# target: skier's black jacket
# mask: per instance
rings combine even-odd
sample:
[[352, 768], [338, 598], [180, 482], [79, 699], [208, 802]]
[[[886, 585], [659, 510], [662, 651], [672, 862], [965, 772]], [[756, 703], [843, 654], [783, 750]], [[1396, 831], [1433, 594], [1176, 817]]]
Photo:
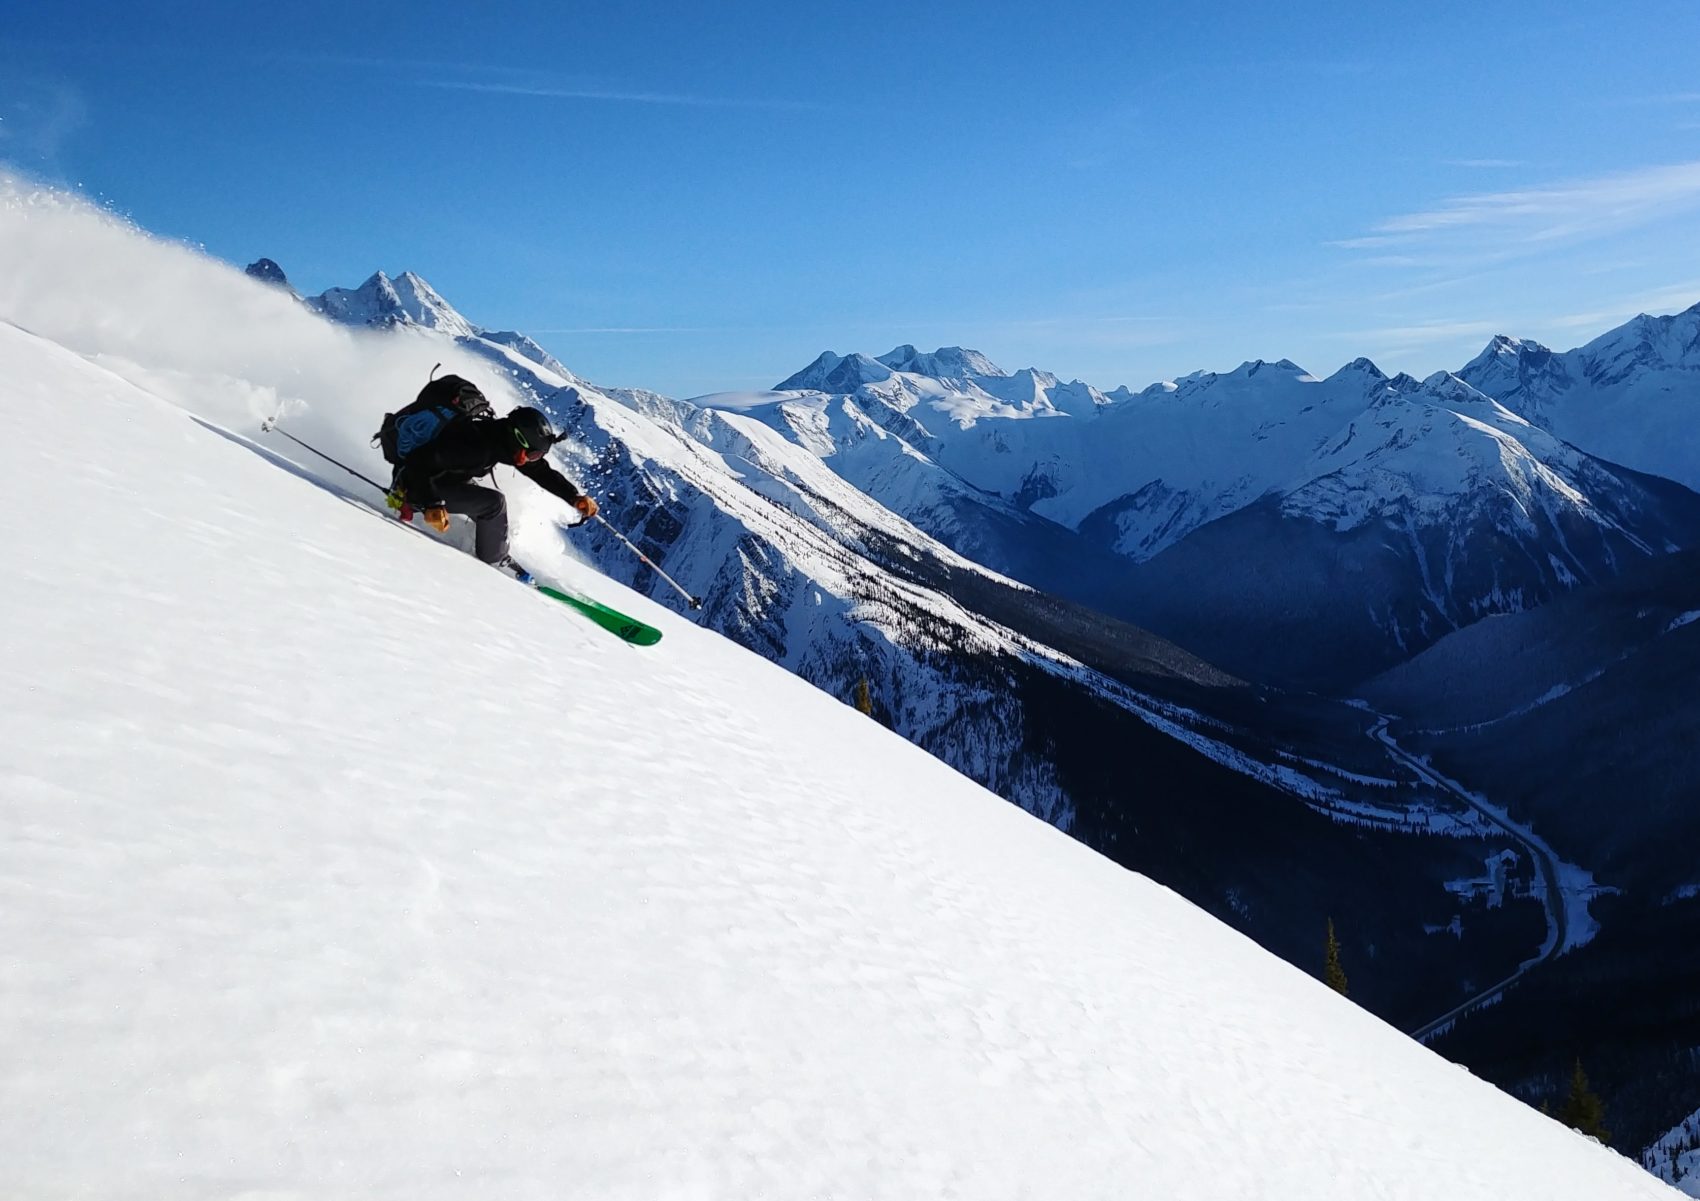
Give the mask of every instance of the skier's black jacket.
[[506, 417], [493, 420], [462, 420], [449, 423], [438, 436], [412, 453], [398, 470], [396, 480], [408, 502], [418, 509], [440, 508], [444, 501], [440, 490], [443, 485], [463, 484], [491, 472], [496, 465], [507, 464], [547, 491], [572, 504], [581, 494], [574, 484], [542, 459], [518, 465], [515, 461], [516, 443], [511, 422]]

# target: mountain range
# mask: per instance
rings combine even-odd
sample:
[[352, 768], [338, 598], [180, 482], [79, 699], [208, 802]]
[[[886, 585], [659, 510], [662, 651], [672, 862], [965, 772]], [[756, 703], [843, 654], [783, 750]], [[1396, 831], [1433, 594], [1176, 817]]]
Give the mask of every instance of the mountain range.
[[[1679, 396], [1700, 377], [1699, 312], [1634, 322], [1581, 350], [1518, 374], [1494, 357], [1501, 338], [1460, 374], [1390, 377], [1362, 358], [1321, 379], [1287, 361], [1246, 363], [1226, 374], [1201, 373], [1143, 389], [1105, 392], [1031, 369], [1009, 375], [975, 352], [949, 347], [924, 356], [907, 345], [879, 358], [825, 354], [764, 397], [700, 398], [757, 415], [869, 494], [962, 552], [1045, 588], [1147, 626], [1248, 678], [1338, 694], [1483, 616], [1534, 607], [1583, 582], [1610, 579], [1629, 563], [1689, 544], [1700, 530], [1700, 509], [1689, 489], [1659, 475], [1666, 459], [1632, 450], [1624, 438], [1562, 439], [1572, 419], [1552, 417], [1554, 380], [1597, 379], [1642, 410], [1641, 394]], [[1119, 566], [1073, 548], [1063, 530], [1128, 563]], [[1010, 508], [1050, 522], [1017, 521]]]

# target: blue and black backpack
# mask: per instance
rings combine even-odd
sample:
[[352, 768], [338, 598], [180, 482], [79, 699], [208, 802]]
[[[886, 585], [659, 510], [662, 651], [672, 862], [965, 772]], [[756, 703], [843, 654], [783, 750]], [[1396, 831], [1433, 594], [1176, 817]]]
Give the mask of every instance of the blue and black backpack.
[[373, 437], [373, 443], [380, 448], [387, 462], [398, 466], [422, 446], [433, 440], [450, 424], [459, 420], [488, 418], [492, 413], [491, 406], [477, 386], [459, 376], [451, 374], [437, 378], [433, 376], [414, 401], [395, 413], [386, 413], [379, 431]]

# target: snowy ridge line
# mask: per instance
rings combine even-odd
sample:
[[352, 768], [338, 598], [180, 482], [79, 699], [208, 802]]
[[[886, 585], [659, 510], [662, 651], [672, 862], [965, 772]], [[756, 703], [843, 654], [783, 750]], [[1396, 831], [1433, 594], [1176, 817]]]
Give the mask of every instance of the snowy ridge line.
[[[1264, 762], [1199, 732], [1187, 724], [1189, 718], [1198, 725], [1229, 729], [1224, 723], [1143, 693], [1047, 646], [1028, 643], [1029, 661], [1055, 674], [1084, 682], [1099, 694], [1138, 717], [1155, 730], [1185, 744], [1215, 763], [1301, 800], [1322, 813], [1350, 820], [1385, 811], [1347, 798], [1338, 791], [1286, 765]], [[1388, 826], [1416, 833], [1414, 824]]]
[[1523, 962], [1513, 974], [1493, 985], [1483, 992], [1461, 1004], [1441, 1017], [1411, 1032], [1411, 1038], [1424, 1045], [1428, 1045], [1454, 1030], [1463, 1019], [1474, 1013], [1500, 1003], [1509, 991], [1520, 986], [1526, 973], [1541, 960], [1537, 957]]
[[1642, 1152], [1641, 1163], [1648, 1171], [1692, 1197], [1700, 1197], [1700, 1111], [1696, 1111], [1676, 1125]]
[[[1220, 765], [1301, 800], [1318, 813], [1345, 824], [1365, 825], [1398, 833], [1470, 837], [1477, 829], [1467, 818], [1414, 802], [1419, 818], [1411, 810], [1393, 811], [1346, 797], [1343, 793], [1295, 769], [1263, 761], [1197, 731], [1192, 725], [1231, 731], [1226, 723], [1162, 699], [1149, 696], [1045, 646], [1034, 646], [1040, 666], [1087, 681], [1095, 690], [1162, 733], [1189, 746]], [[1397, 787], [1398, 781], [1360, 775], [1278, 749], [1279, 758], [1313, 767], [1345, 780], [1380, 787]]]
[[[1038, 388], [1034, 407], [1014, 407], [984, 389], [992, 381], [966, 374], [940, 378], [876, 365], [862, 356], [875, 373], [846, 377], [834, 392], [778, 392], [767, 405], [730, 405], [767, 419], [836, 465], [840, 473], [903, 513], [907, 498], [881, 494], [878, 482], [843, 469], [858, 427], [875, 428], [909, 445], [916, 457], [1000, 497], [1015, 496], [1039, 472], [1050, 484], [1032, 508], [1074, 529], [1093, 511], [1159, 486], [1192, 515], [1177, 527], [1178, 510], [1125, 511], [1118, 521], [1156, 522], [1135, 532], [1124, 526], [1123, 551], [1143, 560], [1201, 524], [1271, 494], [1283, 494], [1287, 506], [1348, 529], [1394, 503], [1407, 506], [1407, 517], [1444, 517], [1448, 500], [1483, 472], [1497, 473], [1524, 515], [1540, 491], [1586, 520], [1595, 520], [1587, 494], [1569, 477], [1588, 467], [1585, 457], [1452, 374], [1388, 379], [1363, 360], [1322, 381], [1285, 362], [1255, 381], [1261, 362], [1224, 376], [1202, 375], [1185, 387], [1161, 386], [1116, 397], [1086, 389], [1096, 399], [1084, 410], [1050, 403], [1059, 385]], [[1207, 418], [1219, 426], [1230, 414], [1243, 428], [1217, 432], [1214, 458], [1193, 465], [1181, 442], [1158, 456], [1123, 444], [1129, 431], [1167, 437]], [[1274, 417], [1254, 423], [1211, 395], [1223, 390], [1233, 398], [1266, 397]], [[900, 415], [912, 430], [902, 431], [864, 411], [873, 404]], [[1607, 513], [1597, 518], [1647, 552], [1647, 542]], [[818, 429], [806, 436], [792, 413], [811, 406]], [[1450, 599], [1429, 582], [1437, 611], [1447, 613]], [[1222, 466], [1220, 454], [1237, 447], [1242, 461]], [[1268, 438], [1277, 437], [1281, 461], [1270, 463]], [[832, 433], [839, 410], [851, 426]], [[1346, 447], [1354, 447], [1350, 462], [1338, 461]], [[1008, 390], [1000, 370], [995, 392]], [[802, 386], [802, 375], [781, 386]]]
[[1652, 639], [1631, 646], [1603, 664], [1574, 680], [1553, 685], [1536, 698], [1494, 718], [1451, 726], [1413, 728], [1410, 733], [1419, 736], [1439, 736], [1476, 733], [1533, 712], [1599, 679], [1613, 669], [1647, 650], [1659, 638], [1700, 620], [1700, 610], [1683, 613], [1669, 621]]
[[1462, 814], [1452, 813], [1415, 800], [1407, 810], [1388, 811], [1369, 804], [1342, 797], [1328, 803], [1310, 800], [1306, 802], [1314, 811], [1341, 824], [1411, 835], [1433, 835], [1462, 838], [1480, 837], [1489, 826], [1469, 810]]
[[[1188, 723], [1227, 730], [1230, 726], [1189, 709], [1145, 694], [1047, 646], [1033, 643], [1013, 631], [1004, 631], [1010, 638], [1026, 642], [1029, 661], [1051, 672], [1086, 682], [1093, 690], [1144, 721], [1150, 727], [1186, 745], [1224, 767], [1298, 799], [1314, 811], [1340, 823], [1370, 827], [1396, 833], [1466, 838], [1479, 834], [1482, 828], [1466, 813], [1452, 814], [1418, 801], [1406, 810], [1391, 810], [1352, 798], [1304, 773], [1282, 764], [1267, 763], [1199, 732]], [[1279, 757], [1320, 769], [1347, 781], [1379, 787], [1397, 787], [1397, 781], [1363, 776], [1282, 751]]]
[[1280, 749], [1275, 752], [1279, 757], [1289, 761], [1303, 764], [1339, 777], [1350, 782], [1376, 788], [1397, 788], [1400, 782], [1391, 778], [1372, 776], [1354, 772], [1326, 762], [1302, 756], [1284, 749]]
[[1611, 669], [1632, 657], [1641, 647], [1620, 655], [1603, 666], [1589, 672], [1574, 681], [1553, 685], [1535, 699], [1491, 719], [1451, 726], [1414, 728], [1409, 733], [1419, 736], [1475, 733], [1531, 713], [1598, 679]]
[[1671, 620], [1662, 632], [1667, 634], [1694, 622], [1700, 619], [1700, 610], [1690, 610]]

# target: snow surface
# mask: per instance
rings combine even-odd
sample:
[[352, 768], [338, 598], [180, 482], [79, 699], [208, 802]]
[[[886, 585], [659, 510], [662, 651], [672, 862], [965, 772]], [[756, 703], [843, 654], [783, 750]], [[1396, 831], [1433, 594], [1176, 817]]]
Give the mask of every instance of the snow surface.
[[399, 528], [230, 433], [11, 323], [0, 326], [11, 403], [30, 413], [1, 445], [0, 494], [11, 508], [0, 642], [0, 882], [1, 1179], [18, 1197], [1015, 1197], [1596, 1198], [1670, 1195], [1641, 1170], [1451, 1066], [1148, 880], [1119, 869], [799, 680], [557, 555], [549, 571], [663, 627], [663, 644], [637, 652], [439, 543]]

